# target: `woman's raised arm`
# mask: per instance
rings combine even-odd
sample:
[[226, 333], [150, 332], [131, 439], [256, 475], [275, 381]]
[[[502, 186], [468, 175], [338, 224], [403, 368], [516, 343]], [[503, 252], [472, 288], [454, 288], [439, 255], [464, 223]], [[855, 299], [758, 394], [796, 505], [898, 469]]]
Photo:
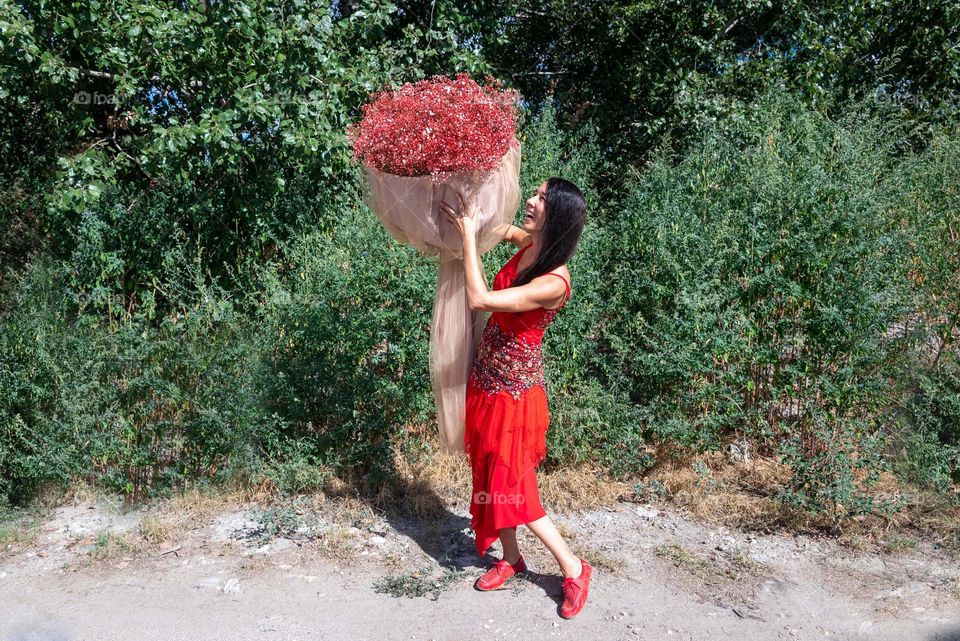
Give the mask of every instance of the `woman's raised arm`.
[[524, 230], [516, 226], [511, 224], [503, 237], [503, 240], [513, 243], [516, 247], [521, 248], [525, 245], [530, 234]]

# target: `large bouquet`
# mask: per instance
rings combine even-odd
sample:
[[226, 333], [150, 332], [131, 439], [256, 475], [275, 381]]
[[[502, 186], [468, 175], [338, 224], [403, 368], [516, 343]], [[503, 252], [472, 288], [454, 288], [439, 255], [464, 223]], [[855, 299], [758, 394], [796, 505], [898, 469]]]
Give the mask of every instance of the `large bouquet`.
[[478, 253], [483, 254], [500, 241], [520, 202], [519, 180], [520, 146], [516, 136], [517, 92], [505, 90], [490, 77], [481, 86], [462, 72], [453, 79], [439, 76], [373, 94], [371, 102], [364, 106], [362, 122], [348, 129], [355, 159], [363, 163], [367, 177], [365, 199], [392, 237], [416, 248], [422, 255], [440, 257], [431, 325], [430, 373], [437, 409], [440, 437], [447, 453], [463, 452], [466, 383], [485, 317], [470, 311], [466, 296], [462, 241], [455, 227], [440, 212], [440, 203], [445, 201], [457, 208], [457, 190], [475, 203]]

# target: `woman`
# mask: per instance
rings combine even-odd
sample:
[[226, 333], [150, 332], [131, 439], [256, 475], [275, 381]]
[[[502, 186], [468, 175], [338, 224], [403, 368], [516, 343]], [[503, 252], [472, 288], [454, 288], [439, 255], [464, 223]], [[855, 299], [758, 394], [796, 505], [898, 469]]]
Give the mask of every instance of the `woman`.
[[473, 212], [459, 193], [460, 213], [444, 202], [441, 209], [462, 234], [467, 295], [471, 310], [492, 312], [482, 335], [470, 374], [466, 395], [465, 447], [471, 462], [473, 480], [472, 519], [477, 551], [482, 556], [498, 537], [502, 543], [504, 556], [475, 583], [478, 590], [499, 589], [510, 576], [527, 570], [517, 543], [516, 526], [524, 524], [544, 543], [558, 561], [563, 577], [564, 600], [559, 612], [565, 619], [576, 615], [586, 603], [592, 567], [571, 552], [540, 504], [535, 469], [546, 454], [545, 436], [549, 421], [541, 347], [544, 330], [570, 297], [568, 262], [578, 245], [586, 217], [586, 205], [580, 190], [570, 182], [554, 176], [543, 183], [526, 203], [526, 216], [522, 227], [506, 226], [504, 238], [521, 248], [497, 273], [492, 291], [488, 291], [476, 247]]

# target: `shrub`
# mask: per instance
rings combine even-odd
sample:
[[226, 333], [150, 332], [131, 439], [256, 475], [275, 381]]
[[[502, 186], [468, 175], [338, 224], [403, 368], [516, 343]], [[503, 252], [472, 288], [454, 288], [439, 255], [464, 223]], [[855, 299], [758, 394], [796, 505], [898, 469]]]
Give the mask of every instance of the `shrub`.
[[770, 96], [755, 107], [752, 117], [708, 136], [674, 163], [664, 152], [632, 186], [621, 215], [607, 228], [602, 249], [609, 296], [597, 324], [604, 348], [589, 354], [592, 362], [613, 358], [612, 383], [623, 387], [647, 417], [646, 434], [652, 439], [697, 451], [717, 449], [728, 436], [744, 433], [754, 438], [765, 452], [782, 454], [795, 472], [785, 497], [814, 511], [844, 511], [869, 500], [864, 492], [872, 476], [856, 480], [855, 469], [877, 470], [886, 428], [885, 412], [896, 392], [890, 378], [908, 342], [888, 331], [909, 314], [905, 232], [897, 218], [897, 195], [902, 185], [896, 124], [857, 110], [836, 122], [787, 98]]

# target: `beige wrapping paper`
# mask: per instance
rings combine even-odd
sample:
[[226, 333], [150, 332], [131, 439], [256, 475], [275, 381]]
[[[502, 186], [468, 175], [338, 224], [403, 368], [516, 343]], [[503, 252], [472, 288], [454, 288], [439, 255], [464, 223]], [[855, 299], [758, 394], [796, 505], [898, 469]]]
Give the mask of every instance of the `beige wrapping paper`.
[[440, 438], [444, 449], [448, 454], [464, 453], [465, 392], [469, 373], [487, 314], [471, 312], [467, 302], [461, 238], [456, 228], [439, 210], [440, 203], [444, 201], [457, 208], [456, 187], [475, 204], [478, 254], [483, 255], [502, 240], [503, 225], [511, 224], [521, 198], [519, 182], [520, 148], [515, 147], [505, 155], [498, 167], [490, 172], [471, 171], [454, 174], [442, 184], [435, 184], [430, 177], [401, 177], [366, 167], [367, 185], [365, 201], [395, 240], [414, 246], [423, 256], [438, 256], [439, 264], [430, 333], [429, 369], [437, 410]]

